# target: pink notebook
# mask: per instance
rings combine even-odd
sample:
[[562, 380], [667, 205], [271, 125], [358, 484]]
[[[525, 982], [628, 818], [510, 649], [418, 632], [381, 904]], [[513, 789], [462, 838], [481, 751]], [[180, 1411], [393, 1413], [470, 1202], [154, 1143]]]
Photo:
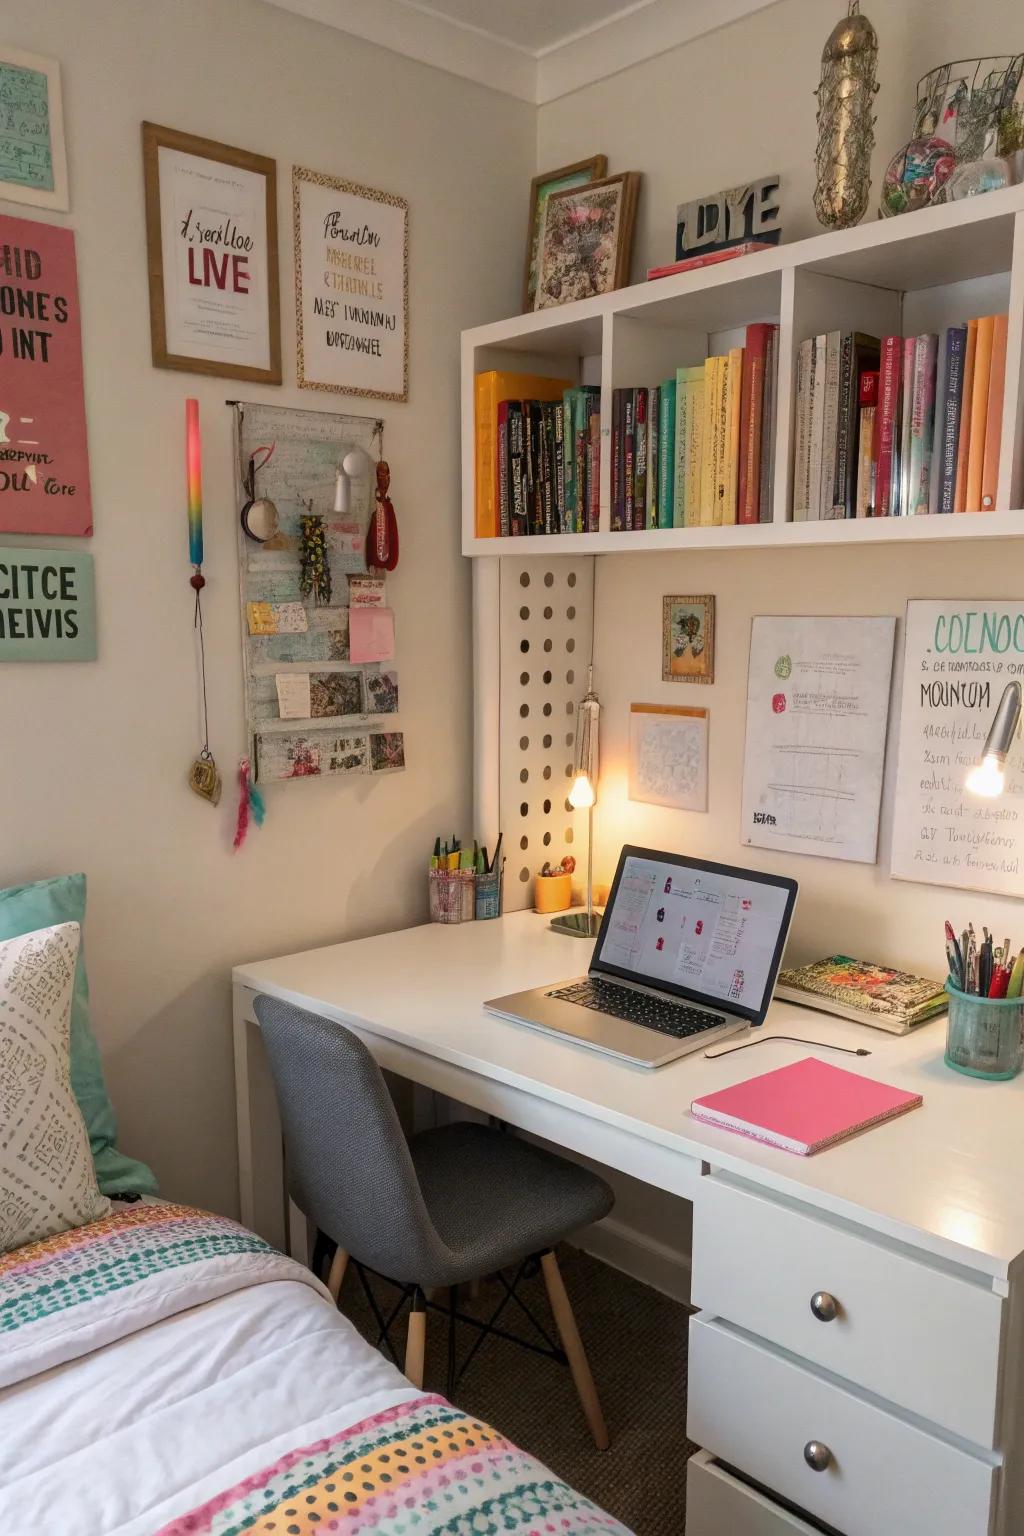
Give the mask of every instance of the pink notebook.
[[693, 1101], [690, 1109], [695, 1118], [806, 1157], [861, 1130], [873, 1126], [921, 1105], [923, 1096], [901, 1090], [813, 1058], [807, 1058]]

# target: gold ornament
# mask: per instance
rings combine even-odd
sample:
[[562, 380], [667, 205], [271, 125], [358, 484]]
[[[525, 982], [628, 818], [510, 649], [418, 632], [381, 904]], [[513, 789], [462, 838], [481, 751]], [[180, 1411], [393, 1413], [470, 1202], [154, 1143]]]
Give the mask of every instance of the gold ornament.
[[818, 136], [814, 204], [819, 222], [831, 228], [848, 228], [859, 223], [867, 208], [870, 188], [870, 162], [874, 139], [873, 98], [879, 88], [876, 80], [878, 37], [871, 23], [859, 13], [859, 0], [850, 0], [848, 15], [837, 23], [823, 48], [821, 78], [816, 92]]

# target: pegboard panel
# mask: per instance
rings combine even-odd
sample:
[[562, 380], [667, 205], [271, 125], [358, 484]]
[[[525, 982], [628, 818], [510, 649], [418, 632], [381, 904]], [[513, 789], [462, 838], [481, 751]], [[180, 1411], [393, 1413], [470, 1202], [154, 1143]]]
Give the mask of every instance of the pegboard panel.
[[546, 859], [556, 865], [566, 853], [574, 853], [580, 863], [573, 880], [577, 890], [585, 883], [586, 813], [573, 811], [567, 804], [573, 760], [577, 701], [585, 694], [592, 641], [593, 595], [593, 556], [517, 557], [508, 554], [500, 560], [499, 814], [507, 860], [504, 893], [507, 911], [532, 905], [532, 880]]

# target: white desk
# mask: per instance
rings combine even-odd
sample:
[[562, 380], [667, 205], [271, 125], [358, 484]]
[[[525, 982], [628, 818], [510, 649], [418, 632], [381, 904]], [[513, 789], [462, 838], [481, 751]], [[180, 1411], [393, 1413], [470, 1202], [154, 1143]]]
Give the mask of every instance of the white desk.
[[[871, 1057], [852, 1058], [781, 1042], [711, 1062], [696, 1054], [649, 1074], [490, 1016], [480, 1006], [487, 997], [561, 980], [587, 966], [587, 946], [551, 933], [545, 920], [523, 912], [492, 923], [424, 927], [236, 968], [234, 1011], [242, 1217], [271, 1240], [282, 1241], [284, 1217], [279, 1121], [252, 1011], [253, 996], [264, 991], [355, 1027], [386, 1069], [690, 1200], [694, 1203], [693, 1300], [702, 1312], [691, 1321], [689, 1431], [707, 1451], [691, 1463], [688, 1536], [763, 1536], [812, 1530], [802, 1519], [730, 1474], [723, 1462], [850, 1536], [1016, 1536], [1024, 1527], [1024, 1362], [1024, 1077], [1008, 1084], [983, 1084], [951, 1072], [942, 1063], [944, 1019], [902, 1039], [784, 1004], [773, 1006], [765, 1030], [869, 1046]], [[806, 1160], [702, 1125], [687, 1114], [691, 1098], [810, 1053], [924, 1094], [924, 1108]], [[838, 1317], [822, 1323], [808, 1305], [817, 1290], [839, 1298]], [[828, 1444], [833, 1455], [823, 1472], [810, 1468], [802, 1452], [810, 1439]]]

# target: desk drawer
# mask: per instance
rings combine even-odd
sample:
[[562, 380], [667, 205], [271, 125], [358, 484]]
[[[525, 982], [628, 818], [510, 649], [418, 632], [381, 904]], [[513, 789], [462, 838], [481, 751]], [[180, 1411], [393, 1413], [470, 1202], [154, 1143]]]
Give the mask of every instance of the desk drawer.
[[[942, 1440], [871, 1401], [722, 1323], [696, 1318], [690, 1320], [688, 1435], [702, 1447], [847, 1536], [876, 1536], [890, 1532], [905, 1536], [987, 1536], [995, 1468], [991, 1461]], [[807, 1463], [805, 1449], [811, 1441], [828, 1448], [827, 1466], [820, 1472]]]
[[[713, 1176], [703, 1180], [694, 1211], [692, 1290], [693, 1303], [988, 1449], [995, 1445], [996, 1398], [1003, 1302], [989, 1290], [763, 1195]], [[838, 1303], [837, 1316], [823, 1323], [811, 1309], [811, 1297], [824, 1291]]]
[[731, 1475], [702, 1450], [689, 1459], [687, 1469], [686, 1536], [820, 1536], [820, 1526], [813, 1526]]

